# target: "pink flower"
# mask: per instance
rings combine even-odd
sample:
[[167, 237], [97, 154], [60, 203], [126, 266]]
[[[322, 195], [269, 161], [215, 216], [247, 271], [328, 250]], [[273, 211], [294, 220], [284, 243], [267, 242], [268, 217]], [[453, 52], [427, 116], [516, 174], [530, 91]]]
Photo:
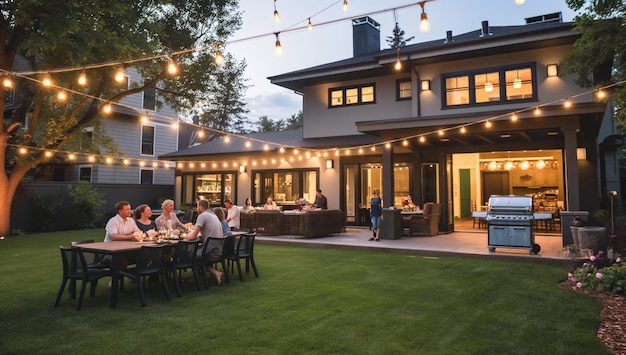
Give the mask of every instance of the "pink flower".
[[582, 283], [580, 282], [579, 281], [576, 285], [577, 288], [582, 288]]
[[603, 276], [603, 274], [599, 272], [598, 271], [595, 275], [596, 278], [601, 279]]
[[593, 261], [595, 261], [596, 257], [592, 255], [591, 257], [590, 255], [590, 260]]
[[616, 260], [616, 263], [620, 263], [621, 262], [621, 258], [618, 257]]
[[571, 272], [568, 272], [568, 278], [572, 278], [572, 276], [573, 276]]

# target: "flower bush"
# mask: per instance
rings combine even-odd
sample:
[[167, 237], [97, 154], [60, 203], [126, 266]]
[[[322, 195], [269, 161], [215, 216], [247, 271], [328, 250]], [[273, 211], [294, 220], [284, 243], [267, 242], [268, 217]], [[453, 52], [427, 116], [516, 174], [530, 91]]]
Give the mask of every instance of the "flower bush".
[[581, 267], [577, 268], [574, 272], [568, 274], [568, 280], [575, 283], [575, 287], [589, 289], [609, 294], [623, 294], [626, 287], [626, 266], [619, 257], [614, 260], [607, 261], [601, 251], [595, 256], [591, 256], [589, 261], [584, 263]]

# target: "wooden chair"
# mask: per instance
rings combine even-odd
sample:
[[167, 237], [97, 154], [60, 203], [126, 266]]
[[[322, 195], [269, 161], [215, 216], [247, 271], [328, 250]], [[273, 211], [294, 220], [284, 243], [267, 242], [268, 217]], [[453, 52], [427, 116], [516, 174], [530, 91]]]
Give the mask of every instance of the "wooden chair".
[[441, 205], [436, 203], [430, 202], [424, 204], [424, 212], [422, 216], [412, 216], [410, 221], [409, 230], [409, 235], [422, 235], [433, 236], [438, 234], [438, 228], [440, 212]]

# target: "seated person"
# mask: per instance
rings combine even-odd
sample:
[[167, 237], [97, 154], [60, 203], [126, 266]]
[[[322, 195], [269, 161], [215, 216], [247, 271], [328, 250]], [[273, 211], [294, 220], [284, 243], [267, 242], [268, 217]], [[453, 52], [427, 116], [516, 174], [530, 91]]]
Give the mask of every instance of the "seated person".
[[166, 228], [186, 230], [186, 226], [177, 218], [176, 213], [173, 212], [174, 206], [174, 201], [170, 199], [167, 199], [162, 202], [162, 214], [154, 220], [156, 224], [159, 228], [162, 226]]
[[[187, 241], [197, 239], [200, 234], [202, 238], [202, 243], [209, 243], [209, 244], [206, 250], [207, 255], [203, 255], [212, 263], [219, 261], [221, 257], [224, 243], [222, 238], [224, 238], [222, 225], [216, 215], [209, 210], [209, 201], [202, 199], [197, 202], [198, 217], [192, 231], [186, 236]], [[217, 270], [212, 266], [210, 266], [206, 269], [216, 278], [218, 286], [222, 283], [223, 277], [223, 273]], [[197, 256], [202, 258], [202, 251], [204, 248], [198, 250]]]
[[266, 201], [266, 205], [265, 203], [264, 208], [266, 210], [278, 210], [278, 208], [277, 204], [273, 201], [271, 197], [268, 197]]
[[246, 198], [245, 203], [243, 207], [243, 210], [246, 212], [253, 210], [254, 210], [254, 208], [252, 202], [250, 198]]
[[223, 235], [226, 236], [232, 236], [232, 234], [231, 229], [226, 220], [225, 217], [224, 209], [220, 207], [215, 207], [214, 209], [213, 207], [213, 212], [217, 217], [222, 227]]
[[149, 218], [152, 216], [151, 208], [146, 204], [140, 204], [134, 211], [134, 216], [137, 226], [141, 231], [145, 233], [149, 230], [156, 230], [156, 223]]

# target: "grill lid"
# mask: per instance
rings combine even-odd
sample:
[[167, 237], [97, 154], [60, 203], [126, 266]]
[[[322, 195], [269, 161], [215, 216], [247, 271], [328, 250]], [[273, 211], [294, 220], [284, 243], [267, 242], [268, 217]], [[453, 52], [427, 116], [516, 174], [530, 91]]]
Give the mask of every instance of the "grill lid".
[[528, 196], [516, 196], [512, 195], [504, 196], [494, 196], [489, 197], [489, 213], [531, 213], [533, 210], [533, 204], [532, 197]]

